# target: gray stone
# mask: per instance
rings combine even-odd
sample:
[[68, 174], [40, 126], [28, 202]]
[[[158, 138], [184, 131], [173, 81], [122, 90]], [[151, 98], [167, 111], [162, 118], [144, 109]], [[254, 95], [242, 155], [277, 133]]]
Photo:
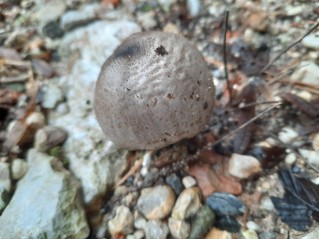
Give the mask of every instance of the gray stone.
[[64, 12], [66, 9], [66, 5], [63, 0], [49, 0], [51, 1], [46, 1], [42, 3], [39, 4], [35, 9], [33, 14], [32, 15], [32, 19], [37, 21], [43, 24], [48, 22], [57, 20]]
[[13, 160], [11, 166], [11, 170], [12, 178], [16, 180], [20, 179], [25, 175], [28, 170], [28, 165], [26, 161], [18, 158]]
[[147, 224], [145, 229], [145, 233], [146, 239], [155, 239], [153, 238], [160, 239], [166, 239], [169, 232], [167, 225], [159, 220], [149, 220]]
[[156, 27], [157, 23], [155, 19], [155, 13], [153, 11], [149, 11], [147, 12], [138, 12], [137, 17], [138, 22], [147, 30], [150, 30]]
[[47, 150], [59, 145], [63, 142], [64, 142], [67, 136], [66, 132], [61, 127], [51, 126], [50, 125], [42, 128], [37, 131], [35, 137], [35, 141], [34, 146], [38, 151], [43, 152], [47, 151]]
[[169, 174], [171, 175], [167, 176], [165, 180], [168, 185], [173, 189], [176, 195], [178, 195], [182, 192], [184, 188], [180, 179], [176, 174]]
[[122, 206], [122, 205], [116, 208], [116, 213], [115, 217], [108, 222], [108, 224], [109, 232], [113, 235], [120, 234], [118, 233], [125, 234], [125, 235], [133, 232], [133, 224], [134, 222], [133, 215], [128, 207]]
[[80, 197], [79, 184], [68, 171], [65, 170], [57, 160], [53, 157], [40, 153], [33, 149], [28, 152], [27, 159], [30, 167], [27, 173], [19, 182], [16, 190], [9, 204], [4, 211], [0, 218], [0, 238], [17, 238], [22, 239], [37, 238], [58, 239], [56, 238], [85, 239], [89, 234], [89, 229], [82, 206]]
[[43, 93], [43, 99], [41, 103], [43, 107], [43, 108], [50, 109], [54, 109], [58, 102], [59, 102], [63, 100], [63, 94], [60, 88], [56, 85], [52, 83], [49, 83], [42, 87], [41, 89]]
[[9, 165], [8, 163], [0, 162], [0, 216], [1, 214], [1, 213], [6, 206], [9, 200], [9, 193], [11, 189], [11, 185], [10, 174]]
[[201, 202], [200, 196], [200, 192], [199, 188], [195, 187], [191, 188], [189, 188], [184, 190], [179, 196], [177, 200], [173, 209], [172, 216], [174, 218], [178, 220], [183, 220], [188, 218], [194, 215], [202, 205]]
[[291, 80], [296, 81], [302, 82], [308, 84], [310, 84], [319, 85], [319, 75], [316, 73], [319, 72], [319, 67], [315, 62], [309, 61], [302, 61], [297, 68], [297, 69], [291, 76]]
[[191, 229], [189, 237], [189, 239], [194, 239], [203, 238], [203, 237], [209, 230], [212, 226], [214, 222], [215, 219], [215, 215], [211, 209], [206, 205], [203, 205], [199, 210], [192, 221]]
[[168, 221], [168, 225], [170, 230], [170, 232], [173, 238], [180, 239], [187, 239], [189, 235], [190, 229], [190, 225], [186, 221], [174, 219], [173, 217], [170, 217]]
[[187, 9], [189, 13], [190, 16], [193, 17], [197, 17], [199, 15], [201, 8], [201, 1], [199, 0], [187, 0]]
[[157, 219], [161, 219], [167, 216], [171, 211], [174, 205], [175, 201], [175, 195], [173, 191], [170, 187], [166, 186], [155, 186], [157, 187], [147, 188], [143, 189], [137, 203], [137, 210], [141, 213], [149, 220]]
[[311, 34], [307, 36], [302, 40], [302, 44], [306, 47], [312, 49], [319, 50], [319, 34], [314, 33], [312, 34]]

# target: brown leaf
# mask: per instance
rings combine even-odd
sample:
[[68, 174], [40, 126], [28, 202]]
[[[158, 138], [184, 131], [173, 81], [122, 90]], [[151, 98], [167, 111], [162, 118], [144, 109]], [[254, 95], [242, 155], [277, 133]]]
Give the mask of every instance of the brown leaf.
[[224, 170], [216, 168], [211, 168], [209, 164], [202, 164], [200, 165], [194, 165], [189, 167], [189, 174], [196, 178], [198, 184], [201, 189], [204, 196], [206, 197], [215, 192], [226, 192], [232, 194], [239, 195], [242, 191], [242, 187], [240, 183], [234, 178], [229, 176], [226, 176]]
[[14, 105], [18, 101], [19, 93], [15, 91], [7, 89], [0, 89], [0, 105]]

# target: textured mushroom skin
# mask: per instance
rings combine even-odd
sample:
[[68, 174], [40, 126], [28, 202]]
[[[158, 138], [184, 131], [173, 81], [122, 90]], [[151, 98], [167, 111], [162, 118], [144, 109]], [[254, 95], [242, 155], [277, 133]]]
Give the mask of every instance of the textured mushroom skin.
[[161, 148], [185, 138], [193, 137], [201, 130], [208, 121], [214, 102], [214, 86], [206, 64], [202, 56], [193, 44], [180, 35], [160, 32], [146, 32], [133, 34], [124, 41], [107, 60], [103, 66], [96, 84], [94, 107], [98, 122], [105, 134], [117, 147], [134, 150], [139, 149], [149, 149], [153, 150]]

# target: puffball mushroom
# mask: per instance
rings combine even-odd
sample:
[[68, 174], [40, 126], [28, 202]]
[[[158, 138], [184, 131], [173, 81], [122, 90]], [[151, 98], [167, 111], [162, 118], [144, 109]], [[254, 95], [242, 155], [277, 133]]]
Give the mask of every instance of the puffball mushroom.
[[106, 61], [102, 67], [96, 86], [95, 92], [94, 107], [98, 122], [108, 139], [112, 141], [118, 148], [123, 148], [132, 150], [143, 149], [153, 150], [161, 148], [186, 138], [190, 138], [194, 136], [204, 127], [208, 120], [214, 103], [214, 87], [212, 79], [202, 55], [192, 43], [180, 35], [162, 32], [146, 32], [132, 34], [125, 40]]

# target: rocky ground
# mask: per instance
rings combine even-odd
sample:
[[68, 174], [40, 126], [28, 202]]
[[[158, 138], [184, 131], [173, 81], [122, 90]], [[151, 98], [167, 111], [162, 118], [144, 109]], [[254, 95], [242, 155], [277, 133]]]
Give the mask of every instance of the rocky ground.
[[[255, 1], [227, 0], [223, 1], [175, 0], [141, 1], [137, 0], [107, 0], [97, 1], [75, 0], [17, 0], [0, 3], [0, 239], [47, 238], [128, 238], [132, 239], [193, 238], [241, 238], [250, 239], [319, 238], [318, 218], [319, 148], [319, 35], [316, 29], [287, 51], [269, 67], [264, 68], [270, 60], [296, 41], [317, 23], [319, 8], [317, 1], [285, 1], [265, 0]], [[116, 149], [112, 143], [106, 141], [92, 110], [94, 87], [102, 64], [120, 43], [133, 32], [156, 30], [181, 34], [196, 44], [204, 56], [216, 85], [216, 106], [208, 126], [195, 137], [157, 151], [129, 151]], [[224, 55], [223, 35], [226, 9], [229, 13], [226, 50]], [[227, 86], [223, 58], [227, 57], [228, 76], [232, 91], [230, 95]], [[242, 124], [252, 119], [247, 126]]]

